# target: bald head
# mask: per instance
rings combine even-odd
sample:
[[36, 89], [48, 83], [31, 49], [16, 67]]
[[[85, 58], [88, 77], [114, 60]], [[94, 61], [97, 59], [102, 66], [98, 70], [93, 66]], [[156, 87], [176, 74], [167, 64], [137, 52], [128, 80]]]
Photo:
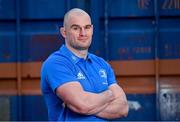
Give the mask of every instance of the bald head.
[[75, 8], [70, 10], [65, 14], [64, 19], [64, 24], [63, 22], [64, 27], [66, 27], [69, 21], [72, 16], [78, 16], [76, 17], [83, 16], [88, 16], [90, 20], [91, 22], [91, 19], [89, 15], [87, 15], [89, 14], [84, 11], [84, 10], [77, 8]]

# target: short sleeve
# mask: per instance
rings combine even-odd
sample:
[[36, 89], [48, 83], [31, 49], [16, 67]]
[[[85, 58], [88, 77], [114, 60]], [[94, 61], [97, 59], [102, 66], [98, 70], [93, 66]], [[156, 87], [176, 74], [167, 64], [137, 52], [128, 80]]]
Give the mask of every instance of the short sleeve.
[[106, 61], [106, 64], [107, 68], [106, 66], [107, 72], [107, 78], [108, 84], [109, 86], [115, 83], [117, 83], [114, 72], [110, 65], [110, 63], [109, 65]]
[[66, 61], [65, 62], [59, 61], [52, 61], [54, 62], [49, 62], [45, 65], [47, 65], [45, 69], [43, 70], [46, 70], [47, 80], [50, 86], [53, 90], [54, 92], [56, 89], [56, 88], [64, 84], [65, 83], [75, 81], [77, 81], [77, 79], [74, 73], [73, 72], [73, 66], [70, 66], [73, 64], [71, 64]]

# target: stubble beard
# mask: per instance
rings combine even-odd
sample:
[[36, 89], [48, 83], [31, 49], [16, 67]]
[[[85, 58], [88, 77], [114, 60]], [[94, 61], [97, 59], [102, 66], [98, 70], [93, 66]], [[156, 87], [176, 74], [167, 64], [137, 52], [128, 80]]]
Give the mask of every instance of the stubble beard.
[[75, 49], [78, 50], [83, 51], [84, 50], [88, 50], [91, 44], [91, 42], [88, 42], [90, 43], [86, 46], [82, 46], [79, 44], [70, 43], [70, 46]]

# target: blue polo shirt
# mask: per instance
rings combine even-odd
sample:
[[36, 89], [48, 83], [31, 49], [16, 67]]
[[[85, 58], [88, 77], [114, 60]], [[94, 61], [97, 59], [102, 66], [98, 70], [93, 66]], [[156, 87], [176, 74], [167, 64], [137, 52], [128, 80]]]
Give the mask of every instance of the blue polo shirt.
[[48, 114], [50, 122], [51, 121], [101, 121], [105, 121], [105, 119], [99, 118], [95, 116], [91, 115], [83, 115], [72, 111], [68, 108], [63, 106], [63, 101], [56, 95], [55, 90], [60, 86], [66, 83], [74, 81], [75, 82], [79, 82], [82, 86], [85, 91], [96, 93], [99, 93], [104, 91], [107, 90], [110, 85], [117, 82], [116, 81], [115, 76], [113, 71], [109, 64], [103, 59], [90, 53], [88, 53], [87, 58], [86, 60], [78, 57], [74, 54], [64, 45], [62, 45], [60, 49], [49, 56], [43, 64], [41, 72], [41, 87], [44, 98], [48, 109]]

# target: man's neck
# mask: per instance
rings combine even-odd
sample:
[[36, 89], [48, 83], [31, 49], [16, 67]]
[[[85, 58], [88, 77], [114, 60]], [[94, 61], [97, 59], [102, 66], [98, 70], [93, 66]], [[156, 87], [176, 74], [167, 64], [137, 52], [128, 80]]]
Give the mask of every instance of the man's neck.
[[87, 57], [88, 50], [78, 50], [71, 47], [67, 45], [65, 46], [77, 56], [81, 58], [82, 58], [86, 59]]

